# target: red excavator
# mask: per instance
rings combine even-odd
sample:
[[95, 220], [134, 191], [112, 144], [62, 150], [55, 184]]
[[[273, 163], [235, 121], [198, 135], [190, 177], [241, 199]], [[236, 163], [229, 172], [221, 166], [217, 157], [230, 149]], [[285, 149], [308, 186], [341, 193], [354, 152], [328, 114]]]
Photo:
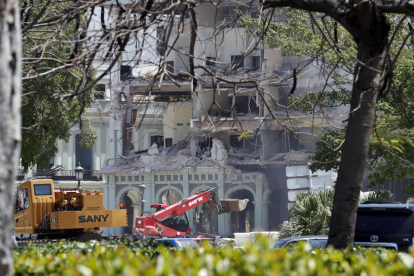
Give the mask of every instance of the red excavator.
[[249, 200], [247, 199], [240, 200], [234, 199], [230, 199], [220, 200], [216, 188], [196, 192], [195, 194], [176, 203], [171, 205], [163, 204], [154, 204], [150, 206], [153, 208], [157, 208], [156, 212], [148, 216], [137, 216], [135, 220], [135, 225], [132, 230], [133, 233], [138, 232], [144, 235], [166, 237], [185, 237], [190, 235], [191, 231], [185, 212], [207, 202], [212, 210], [217, 210], [218, 214], [229, 213], [233, 211], [241, 211], [245, 209]]

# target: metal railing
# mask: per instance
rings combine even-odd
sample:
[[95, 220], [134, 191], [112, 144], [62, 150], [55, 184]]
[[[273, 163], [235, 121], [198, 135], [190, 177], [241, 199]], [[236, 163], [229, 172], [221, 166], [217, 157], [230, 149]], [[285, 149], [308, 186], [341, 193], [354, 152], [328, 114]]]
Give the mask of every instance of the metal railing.
[[[61, 170], [53, 172], [52, 172], [45, 170], [38, 170], [33, 172], [33, 177], [44, 176], [48, 176], [52, 178], [52, 180], [61, 181], [76, 181], [75, 174], [74, 170]], [[85, 170], [84, 173], [82, 182], [83, 181], [102, 181], [102, 175], [97, 171], [99, 170]]]

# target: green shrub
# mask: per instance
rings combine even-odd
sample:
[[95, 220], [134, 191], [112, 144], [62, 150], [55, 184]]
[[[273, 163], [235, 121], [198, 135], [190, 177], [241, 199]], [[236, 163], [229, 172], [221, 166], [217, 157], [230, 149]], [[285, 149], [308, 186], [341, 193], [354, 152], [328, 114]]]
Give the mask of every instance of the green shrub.
[[262, 240], [257, 244], [249, 244], [243, 249], [233, 249], [229, 247], [222, 247], [212, 248], [206, 242], [200, 249], [188, 249], [184, 251], [170, 250], [156, 244], [153, 240], [131, 241], [123, 240], [82, 243], [75, 242], [38, 244], [31, 244], [26, 247], [16, 248], [14, 252], [15, 275], [115, 275], [125, 275], [129, 276], [140, 275], [221, 275], [225, 276], [240, 275], [414, 275], [414, 252], [407, 254], [384, 250], [375, 251], [363, 249], [349, 248], [345, 250], [335, 250], [331, 248], [324, 250], [312, 250], [308, 244], [302, 244], [295, 248], [273, 250], [269, 248], [270, 241]]

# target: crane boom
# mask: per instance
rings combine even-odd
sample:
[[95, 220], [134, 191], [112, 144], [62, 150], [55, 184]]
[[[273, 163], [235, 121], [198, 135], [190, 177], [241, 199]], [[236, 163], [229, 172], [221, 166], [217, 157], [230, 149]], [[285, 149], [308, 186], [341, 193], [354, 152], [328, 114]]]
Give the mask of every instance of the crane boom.
[[157, 212], [149, 216], [137, 216], [135, 222], [133, 232], [139, 232], [145, 235], [168, 237], [184, 237], [190, 234], [191, 232], [185, 212], [194, 208], [208, 201], [210, 209], [218, 211], [218, 214], [228, 213], [232, 211], [241, 211], [245, 209], [249, 199], [239, 200], [235, 199], [225, 200], [220, 200], [216, 188], [211, 189], [199, 191], [189, 197], [179, 201], [167, 207], [163, 204], [153, 205], [151, 206], [158, 207]]

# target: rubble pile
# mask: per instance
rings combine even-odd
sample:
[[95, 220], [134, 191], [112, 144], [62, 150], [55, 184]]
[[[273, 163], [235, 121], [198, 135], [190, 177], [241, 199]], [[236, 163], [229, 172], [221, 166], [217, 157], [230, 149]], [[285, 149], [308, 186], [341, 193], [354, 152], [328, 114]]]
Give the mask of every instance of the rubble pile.
[[[181, 154], [177, 154], [176, 151], [172, 151], [168, 150], [160, 152], [155, 143], [147, 152], [136, 154], [132, 154], [128, 157], [122, 156], [114, 160], [113, 165], [109, 165], [108, 160], [98, 173], [110, 174], [113, 173], [123, 172], [137, 175], [144, 172], [148, 173], [154, 170], [178, 170], [187, 167], [192, 167], [195, 169], [197, 166], [220, 167], [219, 162], [210, 158], [204, 158], [202, 159]], [[168, 151], [169, 151], [175, 155], [170, 155]]]

